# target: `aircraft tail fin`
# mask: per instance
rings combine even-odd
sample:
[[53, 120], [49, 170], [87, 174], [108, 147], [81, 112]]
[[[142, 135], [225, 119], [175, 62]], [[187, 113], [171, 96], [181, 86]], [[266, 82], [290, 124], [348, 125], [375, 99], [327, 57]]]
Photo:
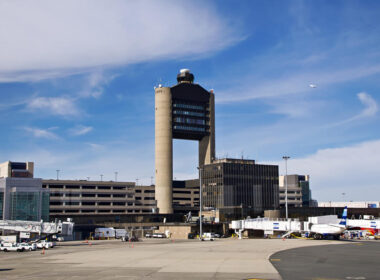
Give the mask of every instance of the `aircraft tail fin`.
[[342, 218], [339, 224], [340, 225], [346, 226], [347, 222], [347, 206], [346, 206], [343, 211]]

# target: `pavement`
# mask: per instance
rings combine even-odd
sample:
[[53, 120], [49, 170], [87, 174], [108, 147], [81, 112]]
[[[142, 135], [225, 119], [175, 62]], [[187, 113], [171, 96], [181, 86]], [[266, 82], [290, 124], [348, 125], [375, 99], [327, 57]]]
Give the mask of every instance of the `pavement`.
[[46, 250], [44, 255], [41, 251], [19, 253], [15, 252], [0, 252], [0, 279], [93, 279], [179, 279], [183, 280], [192, 279], [282, 279], [269, 260], [270, 256], [278, 251], [310, 246], [333, 244], [341, 244], [341, 242], [332, 241], [296, 240], [288, 239], [284, 241], [280, 239], [249, 239], [245, 240], [227, 239], [220, 239], [215, 241], [181, 240], [158, 240], [152, 239], [133, 243], [127, 243], [116, 240], [112, 241], [92, 241], [88, 243], [78, 242], [63, 242], [61, 246]]
[[274, 254], [269, 258], [279, 272], [284, 280], [317, 280], [362, 279], [360, 280], [380, 279], [380, 241], [361, 241], [357, 242], [341, 241], [341, 245], [327, 245], [311, 247], [296, 248], [279, 252]]

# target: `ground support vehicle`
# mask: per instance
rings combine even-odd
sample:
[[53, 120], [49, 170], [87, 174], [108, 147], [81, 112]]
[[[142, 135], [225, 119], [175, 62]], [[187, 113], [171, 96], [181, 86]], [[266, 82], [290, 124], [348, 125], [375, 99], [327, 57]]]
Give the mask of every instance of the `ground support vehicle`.
[[16, 243], [4, 243], [0, 245], [0, 250], [4, 251], [5, 252], [15, 251], [20, 252], [24, 251], [24, 248], [18, 244]]
[[42, 249], [44, 248], [46, 249], [53, 248], [55, 244], [52, 242], [50, 242], [43, 240], [36, 243], [38, 249]]
[[166, 234], [164, 233], [153, 233], [152, 236], [152, 238], [167, 238]]
[[34, 243], [20, 243], [20, 245], [24, 250], [31, 251], [35, 251], [37, 249], [37, 245]]

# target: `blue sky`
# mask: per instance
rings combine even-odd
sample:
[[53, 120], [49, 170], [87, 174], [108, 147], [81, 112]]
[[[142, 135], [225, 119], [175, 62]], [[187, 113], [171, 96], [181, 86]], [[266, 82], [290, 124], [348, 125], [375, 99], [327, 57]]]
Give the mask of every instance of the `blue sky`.
[[[57, 169], [61, 170], [60, 177], [67, 179], [96, 179], [113, 180], [115, 170], [120, 180], [150, 183], [154, 172], [154, 86], [160, 83], [168, 87], [176, 83], [176, 75], [181, 68], [189, 68], [195, 74], [195, 81], [207, 89], [214, 89], [216, 98], [216, 144], [217, 156], [253, 158], [260, 163], [280, 164], [280, 173], [284, 172], [283, 155], [290, 155], [289, 173], [310, 174], [313, 197], [319, 200], [380, 200], [380, 119], [379, 115], [380, 89], [380, 3], [376, 1], [83, 1], [0, 1], [0, 111], [1, 139], [0, 161], [35, 161], [36, 177], [55, 178]], [[174, 176], [178, 179], [195, 178], [197, 171], [197, 142], [175, 140], [174, 145]]]

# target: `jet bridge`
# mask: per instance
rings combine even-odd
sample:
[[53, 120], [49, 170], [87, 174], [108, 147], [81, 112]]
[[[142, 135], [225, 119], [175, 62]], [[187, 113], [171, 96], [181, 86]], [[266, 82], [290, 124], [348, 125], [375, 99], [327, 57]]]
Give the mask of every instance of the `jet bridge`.
[[33, 221], [11, 220], [0, 220], [0, 230], [6, 230], [18, 232], [29, 233], [38, 233], [39, 235], [44, 234], [50, 235], [53, 234], [72, 235], [73, 231], [74, 223], [70, 221], [65, 221], [63, 222], [59, 221], [50, 223], [41, 221], [39, 222]]
[[258, 230], [262, 230], [266, 233], [274, 234], [272, 232], [297, 232], [302, 230], [303, 225], [299, 220], [285, 219], [258, 218], [252, 219], [240, 220], [232, 221], [230, 228], [235, 230], [238, 234], [241, 239], [241, 232], [247, 229]]

